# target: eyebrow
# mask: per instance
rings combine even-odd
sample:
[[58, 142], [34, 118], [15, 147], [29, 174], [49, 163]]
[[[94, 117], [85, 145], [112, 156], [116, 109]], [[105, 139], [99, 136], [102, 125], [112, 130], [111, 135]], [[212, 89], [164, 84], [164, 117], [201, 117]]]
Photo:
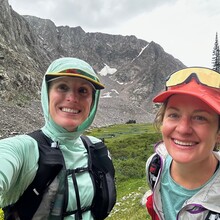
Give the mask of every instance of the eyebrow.
[[178, 111], [179, 111], [179, 109], [173, 106], [168, 106], [167, 105], [166, 110], [171, 110], [169, 109], [173, 110], [171, 109]]
[[[192, 112], [194, 113], [204, 113], [202, 112], [207, 113], [211, 115], [212, 115], [212, 112], [208, 111], [210, 110], [201, 109], [197, 109]], [[168, 105], [167, 110], [172, 109], [170, 110], [175, 110], [179, 112], [180, 110], [174, 106], [169, 106]]]

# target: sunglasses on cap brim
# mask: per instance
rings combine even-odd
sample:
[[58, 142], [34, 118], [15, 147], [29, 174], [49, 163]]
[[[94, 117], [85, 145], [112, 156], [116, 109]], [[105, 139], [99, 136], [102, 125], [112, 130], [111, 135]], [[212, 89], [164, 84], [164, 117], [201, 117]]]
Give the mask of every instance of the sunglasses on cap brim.
[[198, 84], [201, 84], [209, 87], [216, 88], [220, 89], [220, 73], [217, 72], [211, 69], [205, 68], [199, 68], [194, 67], [196, 68], [188, 68], [172, 73], [166, 80], [166, 87], [176, 86], [179, 85], [190, 82], [193, 78], [197, 81]]

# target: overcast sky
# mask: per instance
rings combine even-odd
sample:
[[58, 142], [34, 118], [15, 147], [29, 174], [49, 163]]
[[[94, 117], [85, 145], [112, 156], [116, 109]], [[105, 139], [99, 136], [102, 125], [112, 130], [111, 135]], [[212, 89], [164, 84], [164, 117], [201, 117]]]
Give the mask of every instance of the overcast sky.
[[216, 32], [220, 35], [220, 0], [36, 0], [32, 1], [28, 0], [9, 0], [9, 3], [15, 11], [22, 15], [31, 15], [52, 20], [57, 26], [66, 25], [72, 27], [81, 26], [85, 32], [99, 32], [111, 34], [130, 35], [134, 35], [138, 38], [143, 39], [149, 42], [153, 41], [162, 46], [165, 51], [181, 61], [187, 66], [201, 66], [212, 67], [211, 61]]

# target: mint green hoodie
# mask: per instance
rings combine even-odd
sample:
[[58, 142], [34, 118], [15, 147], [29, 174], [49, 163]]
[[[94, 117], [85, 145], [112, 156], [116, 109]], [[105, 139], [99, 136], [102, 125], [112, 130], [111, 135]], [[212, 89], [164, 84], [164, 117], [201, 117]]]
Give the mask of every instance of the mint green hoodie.
[[[2, 207], [15, 203], [35, 177], [38, 166], [38, 160], [39, 156], [37, 142], [27, 135], [20, 135], [0, 140], [0, 159], [1, 163], [0, 170], [0, 207]], [[95, 95], [89, 117], [79, 126], [75, 132], [69, 132], [55, 123], [50, 116], [49, 112], [48, 95], [48, 86], [44, 75], [41, 92], [41, 99], [44, 117], [45, 119], [45, 124], [42, 129], [43, 132], [54, 141], [58, 142], [64, 157], [65, 163], [67, 169], [74, 169], [78, 167], [88, 167], [88, 161], [87, 152], [79, 136], [92, 124], [96, 113], [100, 94], [100, 90], [96, 90]], [[48, 68], [46, 74], [52, 72], [59, 72], [68, 69], [79, 69], [87, 73], [95, 75], [95, 73], [91, 67], [84, 61], [74, 58], [61, 58], [54, 61]], [[77, 176], [77, 180], [80, 197], [81, 207], [87, 207], [91, 205], [94, 194], [93, 185], [89, 173], [87, 172]], [[77, 209], [75, 193], [72, 178], [68, 178], [69, 190], [67, 211], [73, 211]], [[92, 220], [93, 218], [89, 210], [83, 213], [83, 220]], [[95, 143], [101, 141], [98, 139], [90, 136], [91, 141]], [[36, 213], [35, 217], [32, 219], [46, 219], [45, 216], [41, 217]], [[63, 218], [66, 220], [75, 219], [74, 215]]]

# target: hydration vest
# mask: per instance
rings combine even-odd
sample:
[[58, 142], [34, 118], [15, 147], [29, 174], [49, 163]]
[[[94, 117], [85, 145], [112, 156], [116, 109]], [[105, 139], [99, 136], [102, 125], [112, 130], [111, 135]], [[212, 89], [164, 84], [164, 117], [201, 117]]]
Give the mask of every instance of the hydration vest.
[[[39, 162], [38, 160], [39, 167], [34, 179], [16, 203], [3, 208], [4, 212], [5, 220], [31, 220], [41, 203], [45, 192], [52, 182], [58, 177], [59, 181], [61, 181], [57, 190], [55, 198], [48, 219], [62, 220], [66, 216], [75, 214], [77, 220], [81, 220], [83, 212], [90, 210], [95, 220], [103, 220], [109, 215], [116, 202], [115, 170], [107, 148], [103, 142], [99, 142], [94, 145], [87, 136], [80, 136], [88, 152], [88, 167], [81, 167], [74, 169], [66, 169], [63, 156], [58, 144], [46, 136], [41, 130], [28, 134], [38, 142], [39, 152]], [[95, 190], [93, 201], [91, 206], [82, 208], [80, 202], [80, 198], [76, 178], [76, 174], [86, 171], [89, 171]], [[77, 205], [77, 210], [67, 212], [66, 210], [68, 199], [68, 193], [67, 176], [71, 174], [73, 181], [75, 190]]]

